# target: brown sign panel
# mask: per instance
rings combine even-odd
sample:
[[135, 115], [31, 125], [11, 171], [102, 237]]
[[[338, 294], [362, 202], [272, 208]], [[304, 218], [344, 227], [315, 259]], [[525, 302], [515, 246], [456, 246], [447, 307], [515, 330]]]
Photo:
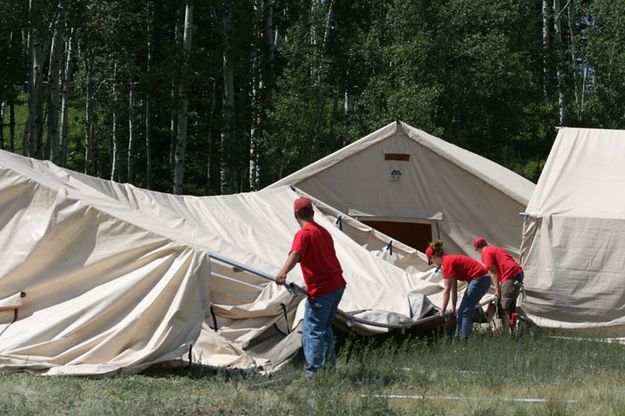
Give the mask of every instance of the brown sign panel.
[[410, 156], [409, 154], [395, 153], [385, 153], [385, 160], [402, 161], [408, 161], [410, 160]]

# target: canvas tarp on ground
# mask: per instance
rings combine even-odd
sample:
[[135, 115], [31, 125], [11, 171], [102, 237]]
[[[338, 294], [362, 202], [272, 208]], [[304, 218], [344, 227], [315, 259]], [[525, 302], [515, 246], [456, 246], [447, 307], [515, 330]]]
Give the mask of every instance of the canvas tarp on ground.
[[603, 328], [612, 336], [625, 336], [625, 223], [625, 201], [622, 194], [625, 189], [625, 131], [575, 128], [561, 128], [555, 141], [533, 195], [527, 207], [522, 249], [522, 264], [524, 268], [527, 299], [522, 302], [523, 310], [541, 326], [576, 329]]
[[[534, 184], [513, 172], [489, 160], [401, 122], [395, 122], [278, 181], [268, 188], [286, 185], [293, 185], [342, 212], [362, 220], [396, 221], [400, 223], [418, 222], [432, 225], [432, 237], [444, 240], [448, 251], [476, 257], [471, 241], [477, 235], [482, 235], [492, 243], [504, 247], [518, 257], [521, 238], [522, 222], [519, 213], [524, 211], [534, 188]], [[426, 247], [414, 247], [422, 251]]]
[[[286, 259], [297, 224], [293, 218], [292, 203], [299, 195], [287, 186], [254, 193], [214, 197], [177, 196], [143, 190], [130, 185], [97, 179], [60, 168], [48, 162], [39, 161], [0, 151], [0, 242], [4, 255], [0, 270], [0, 368], [26, 368], [53, 374], [104, 374], [139, 371], [155, 363], [172, 360], [186, 353], [191, 343], [194, 362], [222, 366], [275, 368], [299, 348], [299, 335], [295, 330], [302, 315], [302, 297], [293, 297], [287, 290], [251, 273], [215, 259], [215, 253], [249, 267], [274, 274]], [[427, 313], [439, 301], [442, 288], [436, 281], [422, 281], [433, 273], [410, 273], [368, 252], [333, 224], [334, 218], [319, 214], [316, 220], [332, 233], [348, 286], [339, 308], [342, 312], [380, 323], [390, 322], [410, 324]], [[385, 330], [351, 321], [353, 328], [362, 333], [373, 333]], [[298, 267], [288, 276], [301, 286], [303, 281]], [[18, 306], [18, 319], [13, 323], [12, 306]]]

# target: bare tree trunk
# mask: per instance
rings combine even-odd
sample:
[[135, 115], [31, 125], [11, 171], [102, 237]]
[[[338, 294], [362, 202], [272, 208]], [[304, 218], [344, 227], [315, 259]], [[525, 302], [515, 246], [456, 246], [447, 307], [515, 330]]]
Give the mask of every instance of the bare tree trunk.
[[133, 162], [134, 154], [134, 128], [133, 124], [134, 110], [134, 82], [132, 76], [129, 83], [128, 117], [128, 141], [127, 164], [127, 180], [130, 184], [134, 182]]
[[561, 15], [560, 0], [553, 0], [554, 28], [555, 35], [556, 67], [558, 99], [559, 111], [559, 123], [562, 127], [564, 121], [565, 113], [565, 103], [563, 79], [562, 60], [562, 44], [561, 21]]
[[[170, 131], [171, 135], [169, 155], [169, 162], [170, 166], [175, 169], [175, 152], [176, 146], [177, 124], [177, 111], [172, 110], [170, 114]], [[177, 88], [176, 81], [177, 77], [172, 75], [170, 95], [171, 99], [171, 109], [177, 108]], [[180, 43], [179, 25], [176, 23], [174, 28], [174, 43], [176, 46]], [[179, 20], [179, 13], [177, 10], [176, 17], [176, 22]]]
[[208, 132], [207, 144], [208, 146], [207, 159], [206, 182], [206, 194], [211, 194], [211, 167], [213, 147], [213, 139], [212, 128], [215, 111], [216, 104], [217, 88], [217, 84], [213, 78], [212, 86], [211, 103], [208, 124], [209, 127]]
[[0, 103], [0, 149], [4, 149], [5, 148], [4, 137], [4, 125], [6, 108], [6, 104], [3, 100]]
[[274, 0], [264, 0], [264, 40], [266, 53], [264, 57], [263, 68], [264, 66], [263, 77], [263, 88], [262, 92], [264, 98], [265, 108], [271, 108], [273, 104], [273, 93], [272, 95], [274, 80], [274, 73], [275, 51], [277, 44], [277, 32], [274, 26]]
[[232, 67], [230, 62], [231, 54], [231, 41], [232, 19], [231, 4], [227, 0], [223, 2], [224, 13], [223, 20], [223, 36], [224, 40], [223, 55], [223, 84], [224, 88], [222, 102], [222, 108], [223, 124], [221, 136], [220, 151], [221, 155], [220, 176], [220, 190], [221, 194], [229, 193], [232, 189], [232, 172], [228, 167], [228, 163], [231, 155], [230, 149], [235, 139], [234, 130], [234, 113], [235, 109], [234, 88], [234, 80]]
[[61, 26], [63, 21], [64, 13], [62, 8], [60, 8], [58, 16], [54, 24], [53, 35], [51, 42], [48, 77], [48, 139], [46, 145], [46, 157], [54, 163], [58, 164], [60, 160], [59, 155], [60, 151], [59, 146], [59, 111], [60, 97], [61, 71], [61, 62], [63, 54], [62, 48], [63, 44]]
[[118, 176], [118, 165], [119, 153], [117, 131], [117, 107], [118, 103], [117, 98], [117, 63], [115, 63], [113, 67], [112, 93], [113, 99], [112, 124], [112, 133], [111, 138], [112, 144], [111, 167], [111, 173], [110, 180], [115, 181]]
[[[151, 148], [151, 143], [150, 110], [150, 85], [148, 85], [147, 91], [144, 99], [145, 105], [145, 132], [146, 154], [146, 188], [151, 190], [151, 175], [152, 171]], [[151, 48], [151, 24], [152, 14], [151, 10], [152, 2], [148, 0], [146, 13], [147, 15], [147, 57], [146, 70], [148, 83], [150, 83]]]
[[188, 100], [188, 79], [190, 74], [189, 67], [189, 63], [192, 40], [193, 10], [193, 6], [192, 1], [188, 0], [185, 9], [185, 19], [183, 41], [184, 61], [183, 66], [184, 70], [182, 79], [179, 88], [179, 100], [178, 123], [175, 156], [174, 179], [174, 194], [181, 194], [183, 190], [187, 137], [187, 122]]
[[[43, 111], [42, 94], [43, 96], [43, 69], [45, 58], [43, 44], [39, 35], [36, 35], [36, 31], [31, 31], [29, 36], [31, 65], [28, 89], [29, 100], [28, 105], [29, 109], [27, 122], [24, 133], [23, 146], [23, 152], [25, 156], [38, 157], [41, 142], [41, 138]], [[31, 14], [35, 12], [31, 6]]]
[[92, 66], [92, 60], [90, 56], [85, 56], [85, 71], [86, 83], [85, 87], [86, 91], [85, 96], [86, 103], [85, 124], [85, 168], [84, 172], [89, 175], [94, 175], [96, 171], [95, 154], [96, 154], [95, 143], [95, 91], [93, 87], [91, 70]]
[[61, 111], [61, 115], [60, 119], [61, 125], [60, 130], [59, 153], [59, 163], [63, 166], [67, 165], [68, 126], [68, 119], [70, 83], [72, 70], [72, 40], [74, 29], [71, 27], [69, 37], [66, 42], [65, 53], [65, 61], [62, 78], [62, 88]]
[[9, 104], [9, 151], [11, 152], [15, 152], [15, 109], [14, 100], [11, 100]]
[[[249, 190], [257, 190], [259, 185], [259, 150], [260, 140], [259, 138], [261, 125], [262, 107], [263, 73], [263, 67], [261, 63], [263, 54], [257, 49], [255, 40], [251, 46], [252, 55], [251, 58], [251, 117], [249, 147], [248, 184]], [[264, 12], [263, 8], [265, 0], [255, 0], [254, 4], [255, 12], [255, 18], [254, 23], [257, 28], [255, 38], [264, 39], [265, 25]]]
[[572, 73], [573, 75], [574, 86], [575, 100], [578, 105], [580, 102], [580, 97], [578, 83], [578, 72], [576, 56], [575, 51], [575, 47], [574, 36], [575, 38], [574, 21], [575, 17], [574, 0], [569, 0], [567, 8], [567, 19], [569, 35], [569, 47], [572, 67], [573, 69]]
[[548, 60], [550, 44], [549, 39], [549, 15], [550, 9], [549, 0], [542, 0], [542, 34], [543, 56], [543, 90], [544, 98], [546, 102], [549, 100], [548, 84], [549, 76], [549, 58]]

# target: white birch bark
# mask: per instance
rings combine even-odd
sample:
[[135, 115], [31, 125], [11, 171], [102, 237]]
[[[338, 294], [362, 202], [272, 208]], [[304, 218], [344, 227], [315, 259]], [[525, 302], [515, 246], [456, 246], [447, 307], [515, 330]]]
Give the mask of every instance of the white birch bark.
[[192, 42], [193, 8], [192, 1], [187, 1], [185, 9], [185, 17], [183, 41], [183, 47], [184, 61], [183, 66], [184, 70], [182, 83], [180, 81], [179, 92], [178, 127], [177, 129], [176, 148], [174, 157], [175, 161], [174, 172], [174, 194], [181, 194], [183, 190], [187, 137], [188, 86], [189, 68], [189, 61]]
[[[43, 43], [36, 31], [31, 30], [29, 35], [30, 55], [30, 71], [28, 87], [28, 117], [24, 132], [23, 145], [23, 151], [24, 155], [34, 157], [38, 156], [41, 138], [43, 111], [42, 94], [43, 96], [43, 68], [45, 59]], [[37, 9], [33, 10], [32, 0], [31, 2], [31, 12], [35, 13]]]
[[[151, 138], [150, 115], [150, 100], [149, 87], [145, 90], [148, 91], [145, 96], [144, 102], [145, 104], [145, 133], [146, 155], [146, 188], [151, 190], [151, 175], [152, 171], [151, 148]], [[152, 6], [151, 8], [152, 2], [148, 0], [146, 13], [147, 15], [147, 58], [146, 69], [148, 81], [150, 79], [151, 51], [151, 21], [152, 17], [151, 12]]]
[[66, 42], [65, 51], [65, 60], [62, 77], [62, 90], [61, 107], [60, 126], [59, 155], [59, 163], [63, 166], [67, 166], [68, 123], [68, 119], [70, 83], [72, 72], [72, 41], [74, 29], [71, 27], [69, 36]]
[[133, 162], [134, 156], [134, 104], [134, 82], [131, 76], [129, 86], [128, 109], [128, 138], [127, 161], [127, 180], [130, 184], [134, 182]]
[[[258, 189], [259, 181], [259, 167], [258, 163], [259, 157], [259, 137], [261, 121], [262, 107], [262, 92], [263, 86], [262, 67], [261, 63], [262, 59], [262, 53], [255, 46], [257, 42], [252, 42], [251, 48], [252, 52], [251, 79], [251, 112], [250, 135], [249, 148], [248, 183], [249, 189], [253, 191]], [[255, 25], [257, 26], [255, 38], [264, 39], [265, 26], [264, 19], [264, 0], [257, 0], [254, 2], [255, 14]]]
[[46, 145], [49, 150], [48, 158], [54, 163], [58, 164], [60, 160], [59, 157], [60, 150], [59, 145], [59, 115], [60, 93], [61, 78], [62, 48], [63, 43], [61, 25], [63, 21], [64, 13], [63, 9], [59, 6], [59, 13], [54, 25], [53, 33], [50, 50], [48, 78], [48, 136]]
[[224, 2], [223, 33], [224, 42], [223, 53], [223, 88], [222, 109], [223, 125], [221, 134], [220, 147], [221, 160], [220, 169], [220, 190], [221, 194], [232, 192], [232, 172], [228, 167], [228, 163], [231, 155], [230, 149], [234, 140], [234, 128], [233, 121], [235, 108], [234, 91], [234, 80], [232, 67], [230, 62], [231, 46], [231, 32], [232, 26], [231, 5], [227, 0]]
[[117, 63], [115, 63], [113, 67], [112, 94], [113, 99], [112, 122], [112, 134], [111, 138], [112, 144], [111, 167], [111, 174], [110, 179], [115, 181], [118, 175], [118, 168], [119, 150], [118, 146], [117, 125], [117, 103], [118, 105], [117, 96]]
[[544, 100], [547, 101], [549, 100], [548, 84], [549, 76], [549, 59], [548, 59], [550, 44], [549, 39], [549, 27], [550, 7], [549, 0], [542, 0], [542, 35], [543, 57], [543, 88]]
[[0, 149], [5, 149], [4, 136], [5, 119], [6, 105], [5, 101], [0, 101]]
[[560, 0], [553, 0], [554, 30], [556, 49], [556, 66], [557, 86], [559, 113], [559, 125], [562, 126], [564, 121], [565, 113], [565, 103], [562, 66], [562, 56], [561, 52], [562, 48], [561, 15]]

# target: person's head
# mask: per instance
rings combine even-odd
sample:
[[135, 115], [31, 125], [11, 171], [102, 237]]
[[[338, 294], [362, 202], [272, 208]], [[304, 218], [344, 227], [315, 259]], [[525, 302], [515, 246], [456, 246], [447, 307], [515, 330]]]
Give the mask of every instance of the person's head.
[[488, 245], [484, 237], [479, 237], [478, 235], [473, 241], [473, 245], [476, 251], [480, 253], [482, 252], [483, 248], [487, 246]]
[[295, 218], [299, 221], [304, 221], [308, 222], [313, 221], [314, 213], [311, 201], [308, 198], [302, 197], [299, 198], [294, 201], [294, 212]]
[[437, 240], [429, 243], [426, 249], [425, 253], [428, 259], [428, 264], [433, 264], [438, 267], [442, 267], [443, 255], [444, 257], [443, 241]]

